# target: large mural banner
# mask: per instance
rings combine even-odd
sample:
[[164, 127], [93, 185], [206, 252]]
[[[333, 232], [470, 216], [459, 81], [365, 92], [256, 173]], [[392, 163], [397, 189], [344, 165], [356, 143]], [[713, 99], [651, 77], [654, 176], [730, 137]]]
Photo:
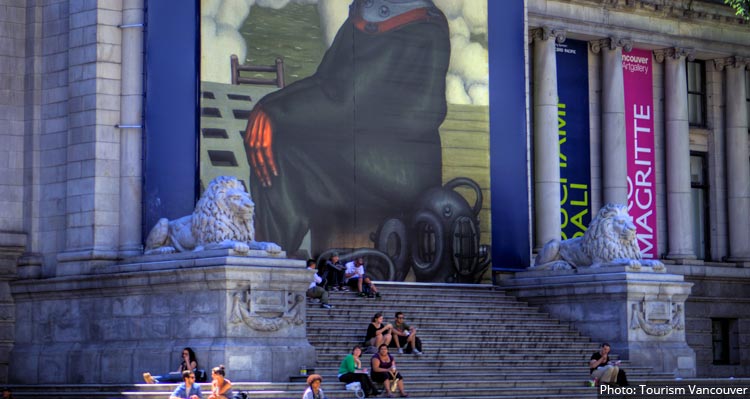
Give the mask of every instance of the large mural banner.
[[656, 248], [657, 236], [655, 158], [653, 95], [653, 62], [651, 52], [647, 50], [635, 49], [622, 55], [622, 60], [625, 96], [625, 111], [628, 172], [628, 208], [636, 226], [638, 243], [644, 258], [656, 258], [658, 249]]
[[590, 154], [589, 121], [588, 64], [588, 42], [567, 39], [564, 43], [556, 43], [556, 59], [558, 83], [558, 118], [561, 194], [561, 239], [567, 239], [583, 236], [591, 220], [590, 203]]
[[368, 273], [376, 279], [440, 282], [478, 282], [487, 276], [490, 262], [489, 93], [486, 0], [423, 0], [403, 1], [371, 0], [270, 0], [251, 2], [244, 0], [201, 1], [201, 58], [200, 181], [202, 188], [218, 175], [234, 175], [245, 184], [255, 203], [256, 239], [278, 243], [292, 258], [316, 257], [322, 264], [336, 252], [344, 262], [364, 256]]

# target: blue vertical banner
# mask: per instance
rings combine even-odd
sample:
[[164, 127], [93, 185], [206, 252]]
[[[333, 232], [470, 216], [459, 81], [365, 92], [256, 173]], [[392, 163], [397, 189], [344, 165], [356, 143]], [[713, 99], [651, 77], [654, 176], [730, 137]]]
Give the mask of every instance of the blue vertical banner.
[[569, 239], [583, 235], [591, 219], [590, 200], [590, 184], [591, 178], [590, 169], [589, 112], [588, 77], [588, 54], [587, 41], [567, 40], [561, 44], [556, 44], [556, 54], [558, 89], [558, 123], [561, 190], [561, 239]]
[[198, 56], [198, 1], [171, 0], [147, 1], [145, 47], [145, 117], [144, 146], [143, 238], [161, 217], [174, 219], [191, 213], [196, 201], [197, 152]]
[[524, 269], [529, 266], [531, 254], [529, 200], [528, 196], [527, 139], [524, 69], [524, 2], [519, 0], [507, 1], [488, 1], [488, 32], [490, 91], [490, 143], [492, 246], [493, 270], [513, 270]]

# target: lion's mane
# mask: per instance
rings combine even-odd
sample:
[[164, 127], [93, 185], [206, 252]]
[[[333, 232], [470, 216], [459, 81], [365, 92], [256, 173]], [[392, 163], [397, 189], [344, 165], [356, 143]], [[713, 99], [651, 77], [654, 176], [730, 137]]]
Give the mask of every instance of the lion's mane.
[[[218, 243], [227, 240], [250, 242], [255, 240], [255, 233], [253, 221], [254, 215], [254, 205], [248, 194], [239, 180], [229, 176], [219, 176], [212, 181], [199, 200], [192, 215], [191, 229], [193, 236], [198, 238], [198, 243], [203, 244]], [[232, 202], [240, 201], [251, 206], [241, 211]]]
[[635, 234], [628, 237], [622, 237], [616, 230], [613, 224], [616, 218], [621, 216], [629, 220], [628, 210], [626, 206], [621, 204], [610, 204], [603, 206], [590, 224], [588, 229], [584, 234], [582, 238], [582, 249], [591, 260], [595, 263], [605, 263], [617, 259], [641, 259], [641, 254]]

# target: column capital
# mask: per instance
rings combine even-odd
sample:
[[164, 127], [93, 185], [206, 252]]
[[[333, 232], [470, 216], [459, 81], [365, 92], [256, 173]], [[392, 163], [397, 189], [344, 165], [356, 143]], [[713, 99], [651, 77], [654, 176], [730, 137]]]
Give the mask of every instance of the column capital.
[[594, 54], [598, 54], [602, 48], [610, 48], [608, 49], [613, 50], [618, 47], [622, 47], [624, 51], [628, 52], [632, 50], [632, 40], [630, 39], [615, 37], [606, 38], [590, 41], [589, 44], [591, 50]]
[[653, 51], [654, 59], [659, 63], [664, 63], [665, 58], [669, 57], [674, 59], [678, 59], [682, 57], [686, 58], [690, 61], [694, 61], [694, 49], [690, 48], [680, 47], [670, 47], [672, 48], [658, 49]]
[[719, 71], [725, 70], [725, 67], [733, 67], [739, 69], [745, 69], [750, 63], [750, 58], [737, 56], [730, 56], [732, 57], [727, 57], [713, 60], [715, 68]]
[[545, 41], [552, 37], [553, 37], [557, 43], [563, 43], [566, 39], [566, 31], [563, 29], [552, 28], [545, 26], [533, 29], [531, 29], [529, 33], [530, 43], [532, 43], [536, 40], [541, 40]]

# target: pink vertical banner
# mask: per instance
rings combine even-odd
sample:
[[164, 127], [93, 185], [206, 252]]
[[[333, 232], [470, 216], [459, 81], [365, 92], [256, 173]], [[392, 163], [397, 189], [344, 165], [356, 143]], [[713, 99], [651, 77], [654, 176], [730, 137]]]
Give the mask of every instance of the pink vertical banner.
[[629, 52], [623, 52], [622, 59], [624, 87], [628, 179], [628, 208], [636, 227], [638, 243], [643, 257], [652, 259], [657, 257], [656, 241], [657, 237], [655, 158], [654, 127], [652, 54], [649, 50], [634, 49]]

